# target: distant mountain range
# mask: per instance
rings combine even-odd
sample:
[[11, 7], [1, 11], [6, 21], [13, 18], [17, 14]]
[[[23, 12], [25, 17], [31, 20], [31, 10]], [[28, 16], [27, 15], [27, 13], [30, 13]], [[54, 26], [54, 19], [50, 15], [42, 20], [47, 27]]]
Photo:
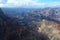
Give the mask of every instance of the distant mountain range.
[[[30, 15], [36, 15], [34, 16], [40, 15], [37, 20], [37, 18], [36, 17], [37, 21], [39, 18], [43, 18], [40, 16], [42, 16], [48, 19], [53, 19], [50, 21], [54, 21], [55, 19], [56, 22], [60, 22], [60, 8], [35, 8], [37, 9], [31, 8], [33, 9], [27, 8], [2, 8], [3, 11], [7, 16], [12, 17], [17, 17], [15, 18], [19, 17], [18, 18], [21, 16], [25, 18], [28, 18], [26, 17], [28, 14], [29, 18], [28, 16], [29, 19]], [[32, 18], [34, 18], [33, 16]]]

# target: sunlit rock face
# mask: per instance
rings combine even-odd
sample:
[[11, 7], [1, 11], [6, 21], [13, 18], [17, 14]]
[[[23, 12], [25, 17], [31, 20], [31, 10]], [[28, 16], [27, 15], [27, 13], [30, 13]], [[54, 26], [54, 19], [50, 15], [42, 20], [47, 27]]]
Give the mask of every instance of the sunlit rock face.
[[41, 22], [41, 26], [39, 27], [38, 28], [38, 32], [43, 32], [41, 33], [47, 34], [50, 39], [51, 40], [60, 40], [60, 35], [59, 37], [60, 33], [60, 24], [56, 23], [55, 22], [43, 19]]

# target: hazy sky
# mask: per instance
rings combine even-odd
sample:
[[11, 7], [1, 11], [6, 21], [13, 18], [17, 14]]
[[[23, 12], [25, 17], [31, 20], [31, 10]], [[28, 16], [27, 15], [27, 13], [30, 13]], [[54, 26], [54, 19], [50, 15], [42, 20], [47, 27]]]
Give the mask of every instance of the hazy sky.
[[41, 7], [55, 7], [60, 6], [60, 0], [0, 0], [0, 7], [38, 7], [36, 8]]

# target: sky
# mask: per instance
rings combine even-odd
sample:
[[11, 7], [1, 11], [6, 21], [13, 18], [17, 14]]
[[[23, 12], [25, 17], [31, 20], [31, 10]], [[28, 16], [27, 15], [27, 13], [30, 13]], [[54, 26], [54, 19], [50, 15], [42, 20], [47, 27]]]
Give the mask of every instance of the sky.
[[0, 0], [0, 7], [24, 7], [29, 8], [33, 8], [46, 7], [60, 7], [60, 0]]

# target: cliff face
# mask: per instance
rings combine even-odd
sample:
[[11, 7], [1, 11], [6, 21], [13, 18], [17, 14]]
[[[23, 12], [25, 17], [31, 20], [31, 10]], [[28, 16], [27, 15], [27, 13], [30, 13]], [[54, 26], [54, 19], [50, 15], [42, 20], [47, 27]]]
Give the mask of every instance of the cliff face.
[[24, 33], [24, 32], [27, 33], [29, 31], [26, 32], [26, 28], [25, 28], [22, 26], [18, 24], [16, 20], [12, 19], [4, 14], [4, 13], [0, 8], [0, 39], [3, 40], [20, 40], [20, 36], [19, 38], [20, 34], [23, 35], [22, 32]]
[[55, 22], [44, 19], [41, 21], [41, 25], [42, 26], [38, 27], [38, 32], [42, 32], [46, 34], [47, 34], [50, 39], [51, 40], [55, 40], [59, 39], [60, 40], [60, 35], [59, 37], [60, 33], [60, 24], [59, 24]]

